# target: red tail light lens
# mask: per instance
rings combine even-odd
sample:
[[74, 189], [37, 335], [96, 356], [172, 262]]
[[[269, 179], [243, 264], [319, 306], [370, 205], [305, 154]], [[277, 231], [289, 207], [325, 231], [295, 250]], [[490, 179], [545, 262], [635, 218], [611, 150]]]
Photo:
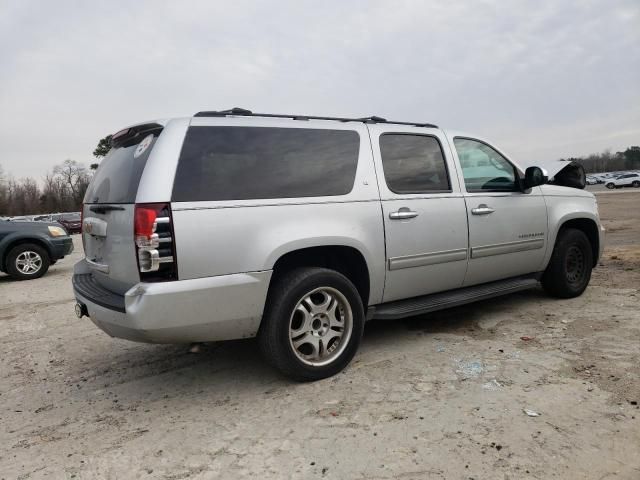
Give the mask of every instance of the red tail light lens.
[[135, 211], [134, 232], [137, 244], [139, 239], [149, 241], [155, 232], [156, 224], [156, 220], [160, 211], [161, 211], [168, 206], [165, 204], [143, 204], [139, 205], [136, 205]]

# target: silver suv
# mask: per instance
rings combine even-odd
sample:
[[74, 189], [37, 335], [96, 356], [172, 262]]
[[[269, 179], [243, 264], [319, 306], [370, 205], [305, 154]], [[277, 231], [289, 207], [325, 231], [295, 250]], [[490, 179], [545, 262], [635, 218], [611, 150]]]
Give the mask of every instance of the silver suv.
[[603, 248], [603, 235], [594, 194], [557, 184], [561, 174], [536, 167], [525, 168], [479, 137], [453, 133], [429, 124], [393, 122], [376, 117], [358, 119], [262, 114], [236, 109], [135, 125], [112, 135], [112, 150], [103, 161], [86, 194], [83, 210], [83, 241], [86, 258], [76, 264], [73, 279], [77, 316], [87, 316], [109, 335], [136, 341], [164, 343], [203, 342], [257, 337], [267, 360], [287, 375], [298, 380], [313, 380], [333, 375], [344, 368], [357, 352], [366, 319], [399, 319], [535, 287], [540, 283], [554, 297], [569, 298], [583, 293]]

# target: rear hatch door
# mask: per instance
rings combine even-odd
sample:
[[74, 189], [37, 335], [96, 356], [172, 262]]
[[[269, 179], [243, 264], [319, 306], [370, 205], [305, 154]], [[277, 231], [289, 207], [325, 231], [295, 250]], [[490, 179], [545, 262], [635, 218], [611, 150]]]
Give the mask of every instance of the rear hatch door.
[[140, 280], [134, 236], [134, 226], [135, 204], [138, 187], [148, 158], [158, 137], [162, 131], [162, 125], [153, 123], [132, 127], [119, 132], [113, 136], [111, 150], [101, 163], [85, 195], [83, 209], [83, 242], [86, 260], [92, 270], [93, 277], [102, 286], [115, 293], [123, 294]]

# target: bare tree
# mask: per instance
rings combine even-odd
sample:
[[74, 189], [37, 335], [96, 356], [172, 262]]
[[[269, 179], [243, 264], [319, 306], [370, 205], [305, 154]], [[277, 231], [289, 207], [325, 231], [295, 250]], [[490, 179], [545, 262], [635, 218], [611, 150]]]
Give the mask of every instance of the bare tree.
[[90, 181], [90, 176], [85, 167], [77, 161], [67, 159], [60, 165], [54, 167], [53, 173], [63, 181], [67, 187], [75, 205], [80, 205]]

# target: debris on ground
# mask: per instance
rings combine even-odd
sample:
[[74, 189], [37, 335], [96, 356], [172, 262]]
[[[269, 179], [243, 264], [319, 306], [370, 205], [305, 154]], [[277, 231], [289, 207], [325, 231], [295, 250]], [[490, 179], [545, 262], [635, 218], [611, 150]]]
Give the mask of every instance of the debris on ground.
[[466, 362], [458, 361], [458, 367], [456, 373], [460, 374], [462, 380], [464, 380], [477, 377], [484, 372], [484, 367], [481, 361], [474, 361]]
[[497, 379], [492, 379], [492, 380], [482, 385], [482, 388], [486, 390], [493, 391], [499, 390], [503, 385], [496, 380]]
[[541, 416], [541, 414], [533, 410], [529, 409], [523, 409], [524, 413], [529, 416], [532, 417], [537, 417]]

